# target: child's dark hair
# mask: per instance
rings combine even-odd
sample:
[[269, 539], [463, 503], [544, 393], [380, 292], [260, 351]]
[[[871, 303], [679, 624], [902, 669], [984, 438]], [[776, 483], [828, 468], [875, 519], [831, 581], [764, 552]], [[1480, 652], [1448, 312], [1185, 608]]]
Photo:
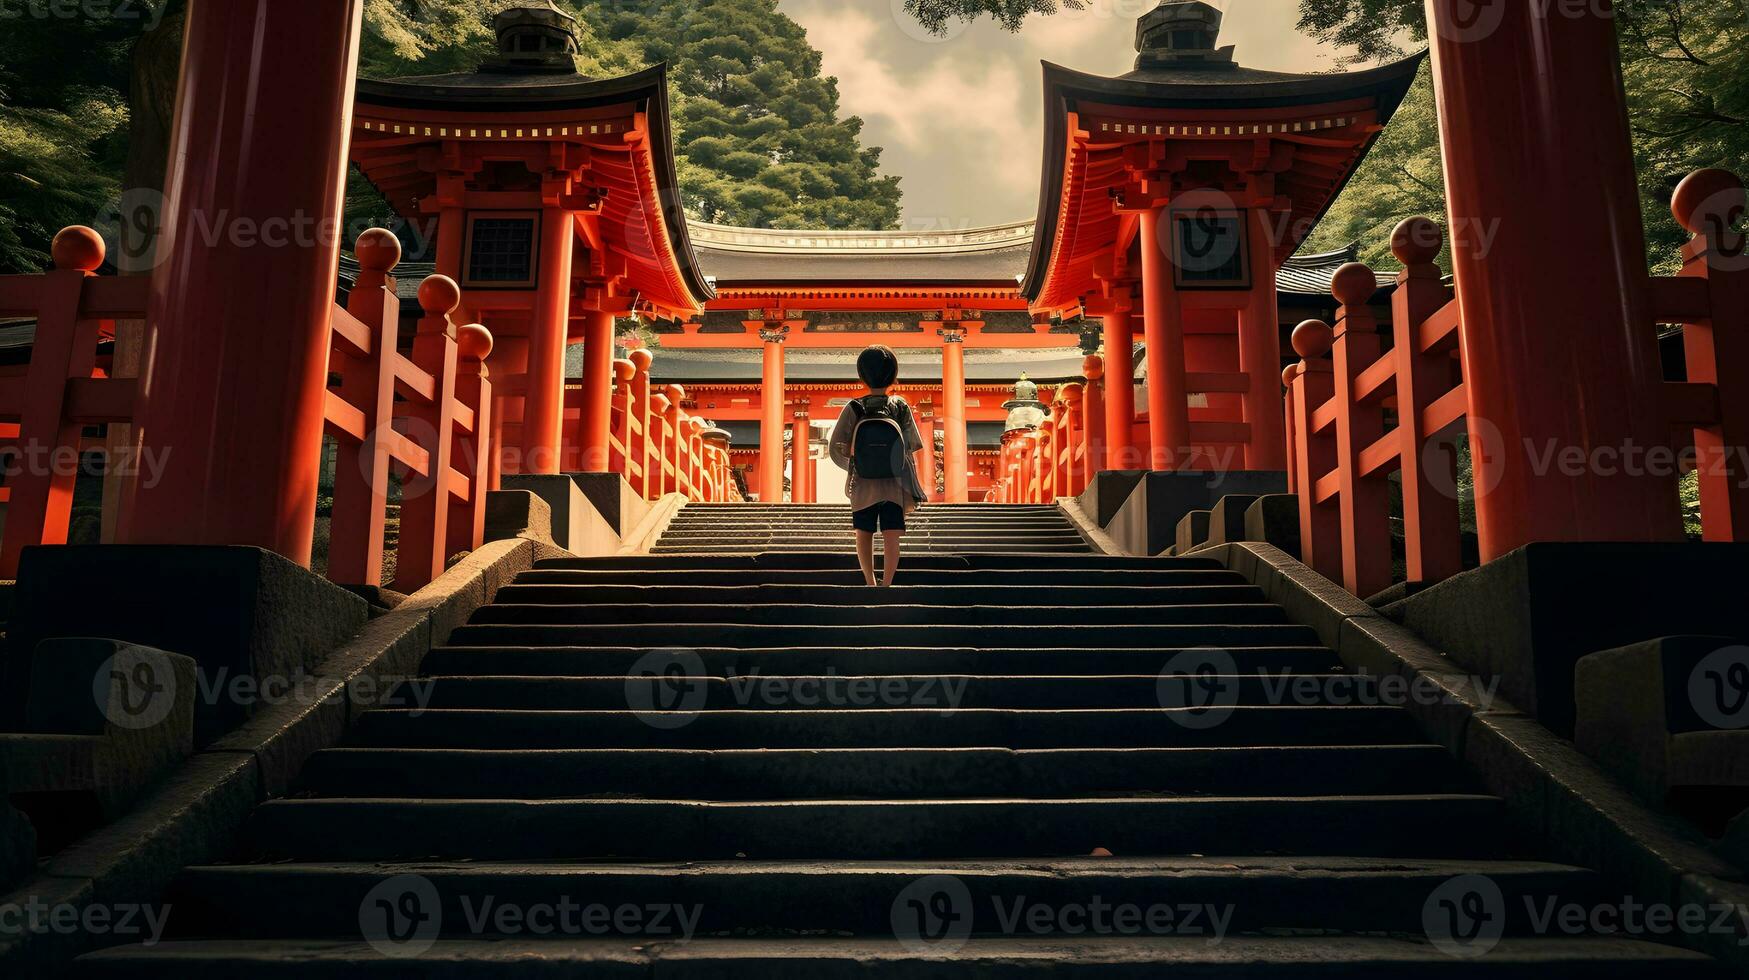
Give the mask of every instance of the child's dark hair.
[[857, 360], [857, 370], [859, 378], [872, 389], [883, 389], [891, 386], [897, 379], [899, 364], [895, 353], [885, 345], [874, 345], [863, 351]]

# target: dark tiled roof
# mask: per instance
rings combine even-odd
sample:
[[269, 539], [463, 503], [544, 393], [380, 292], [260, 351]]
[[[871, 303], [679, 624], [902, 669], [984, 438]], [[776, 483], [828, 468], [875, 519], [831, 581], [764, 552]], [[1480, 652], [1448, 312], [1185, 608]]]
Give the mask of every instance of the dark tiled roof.
[[[763, 378], [763, 352], [757, 348], [740, 349], [656, 349], [651, 373], [655, 382], [687, 384], [707, 383], [758, 384]], [[1051, 350], [1003, 350], [977, 349], [965, 351], [967, 381], [976, 384], [1012, 384], [1022, 371], [1043, 384], [1079, 378], [1085, 356], [1076, 348]], [[856, 381], [855, 360], [858, 350], [795, 349], [786, 353], [785, 376], [790, 383], [850, 383]], [[940, 350], [901, 350], [899, 384], [939, 384], [943, 370]]]
[[876, 284], [927, 282], [931, 283], [1016, 286], [1030, 251], [1030, 241], [1016, 247], [976, 252], [933, 255], [857, 250], [839, 254], [794, 255], [790, 254], [723, 251], [700, 245], [696, 250], [702, 270], [720, 286], [753, 283], [777, 285], [799, 283], [845, 282]]

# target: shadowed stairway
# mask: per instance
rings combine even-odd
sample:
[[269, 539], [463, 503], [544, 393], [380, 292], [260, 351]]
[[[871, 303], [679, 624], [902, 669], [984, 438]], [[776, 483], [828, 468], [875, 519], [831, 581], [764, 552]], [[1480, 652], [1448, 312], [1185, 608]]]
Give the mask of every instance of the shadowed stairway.
[[[1396, 708], [1365, 704], [1373, 688], [1239, 576], [1208, 561], [1095, 556], [1054, 508], [929, 507], [921, 515], [901, 587], [875, 591], [859, 584], [842, 508], [686, 507], [651, 557], [547, 561], [506, 588], [425, 662], [427, 709], [382, 708], [361, 716], [347, 747], [317, 753], [293, 796], [260, 806], [233, 864], [187, 869], [173, 893], [170, 942], [94, 953], [80, 962], [84, 977], [928, 977], [1093, 976], [1620, 977], [1705, 975], [1710, 961], [1673, 948], [1606, 936], [1534, 935], [1530, 907], [1608, 899], [1595, 875], [1512, 852], [1499, 800], [1473, 792], [1465, 775]], [[1428, 915], [1458, 875], [1484, 875], [1500, 890], [1499, 945], [1477, 960], [1450, 956], [1428, 938]]]

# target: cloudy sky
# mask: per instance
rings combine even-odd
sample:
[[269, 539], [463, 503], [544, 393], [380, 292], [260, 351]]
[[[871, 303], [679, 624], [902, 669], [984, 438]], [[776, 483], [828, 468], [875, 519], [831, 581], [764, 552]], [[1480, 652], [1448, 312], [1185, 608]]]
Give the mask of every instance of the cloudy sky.
[[[1158, 0], [1094, 0], [1089, 11], [1030, 19], [1019, 34], [1009, 34], [986, 20], [954, 27], [946, 39], [930, 37], [905, 15], [902, 0], [779, 0], [779, 7], [807, 29], [813, 45], [823, 52], [825, 72], [838, 78], [843, 110], [866, 120], [865, 143], [884, 147], [883, 171], [903, 177], [906, 228], [920, 230], [958, 228], [1032, 218], [1036, 208], [1042, 141], [1041, 59], [1098, 74], [1120, 74], [1133, 69], [1135, 20]], [[1290, 71], [1328, 71], [1336, 67], [1326, 52], [1295, 31], [1298, 0], [1213, 0], [1228, 12], [1221, 43], [1238, 45], [1237, 58], [1250, 67]]]

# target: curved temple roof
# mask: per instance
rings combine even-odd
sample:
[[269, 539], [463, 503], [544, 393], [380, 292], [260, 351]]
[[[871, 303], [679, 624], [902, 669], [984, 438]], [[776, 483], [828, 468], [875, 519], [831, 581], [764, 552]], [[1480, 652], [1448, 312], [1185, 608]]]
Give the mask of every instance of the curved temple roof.
[[557, 137], [587, 149], [593, 174], [608, 190], [599, 207], [599, 225], [608, 246], [628, 261], [628, 281], [654, 302], [671, 310], [696, 310], [714, 295], [695, 259], [676, 178], [665, 63], [631, 75], [608, 79], [587, 79], [573, 73], [495, 70], [489, 65], [473, 73], [358, 81], [353, 155], [360, 167], [402, 216], [417, 218], [421, 199], [437, 191], [433, 164], [420, 151], [442, 138], [504, 144]]
[[[1296, 153], [1294, 168], [1280, 176], [1277, 192], [1289, 199], [1291, 209], [1277, 253], [1280, 261], [1291, 255], [1335, 199], [1407, 93], [1425, 54], [1417, 54], [1398, 62], [1359, 72], [1336, 74], [1294, 74], [1254, 70], [1217, 60], [1146, 65], [1116, 79], [1092, 75], [1047, 63], [1044, 67], [1045, 128], [1038, 229], [1021, 293], [1046, 308], [1070, 304], [1076, 296], [1099, 288], [1092, 263], [1113, 251], [1128, 227], [1111, 200], [1130, 179], [1130, 150], [1162, 136], [1213, 151], [1247, 142], [1292, 144]], [[1198, 159], [1197, 150], [1185, 150], [1187, 159]]]
[[1001, 225], [942, 232], [882, 231], [804, 231], [749, 229], [700, 223], [692, 224], [692, 239], [703, 268], [718, 285], [786, 285], [852, 281], [879, 285], [922, 282], [1014, 288], [1031, 246], [1033, 222], [1023, 221]]

